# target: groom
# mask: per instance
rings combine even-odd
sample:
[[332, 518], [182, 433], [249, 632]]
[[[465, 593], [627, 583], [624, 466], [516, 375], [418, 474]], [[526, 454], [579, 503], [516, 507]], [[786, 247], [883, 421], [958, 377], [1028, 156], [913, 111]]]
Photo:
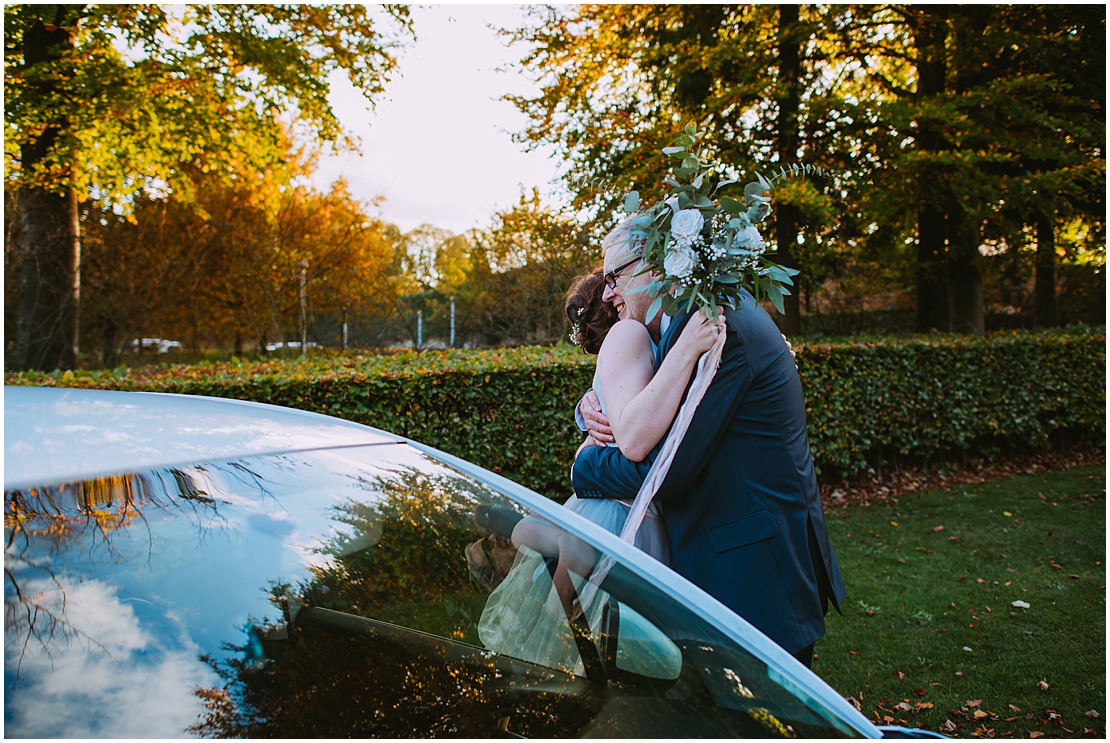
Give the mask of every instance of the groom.
[[[745, 292], [738, 310], [726, 309], [727, 337], [720, 365], [654, 499], [662, 513], [670, 543], [671, 567], [744, 618], [809, 667], [815, 642], [824, 634], [824, 617], [830, 600], [838, 612], [845, 588], [825, 525], [806, 429], [805, 403], [799, 376], [786, 342], [768, 314]], [[620, 317], [644, 322], [653, 297], [648, 291], [631, 291], [650, 282], [652, 274], [634, 275], [642, 269], [642, 246], [631, 239], [631, 219], [624, 220], [604, 241], [605, 300], [611, 302]], [[656, 453], [640, 464], [624, 458], [617, 447], [588, 446], [577, 457], [571, 474], [578, 498], [634, 498]], [[647, 327], [658, 344], [656, 367], [678, 337], [690, 314], [679, 315], [664, 324], [659, 313]]]

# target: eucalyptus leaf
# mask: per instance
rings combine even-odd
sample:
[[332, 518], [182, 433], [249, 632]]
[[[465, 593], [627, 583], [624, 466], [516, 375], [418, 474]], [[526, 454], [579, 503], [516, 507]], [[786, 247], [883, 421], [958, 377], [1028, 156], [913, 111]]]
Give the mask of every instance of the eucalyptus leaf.
[[776, 285], [770, 285], [768, 288], [768, 296], [776, 309], [780, 314], [784, 314], [784, 302], [781, 290]]
[[682, 157], [686, 152], [686, 148], [683, 146], [672, 146], [668, 147], [664, 147], [662, 151], [665, 155], [674, 156]]
[[790, 276], [781, 266], [775, 265], [768, 265], [768, 276], [774, 280], [779, 281], [784, 281], [790, 284]]
[[636, 212], [639, 208], [640, 204], [640, 197], [637, 191], [632, 191], [625, 196], [623, 206], [625, 212], [632, 213]]
[[734, 184], [738, 182], [736, 179], [727, 179], [719, 182], [714, 189], [714, 192], [718, 191], [726, 187]]

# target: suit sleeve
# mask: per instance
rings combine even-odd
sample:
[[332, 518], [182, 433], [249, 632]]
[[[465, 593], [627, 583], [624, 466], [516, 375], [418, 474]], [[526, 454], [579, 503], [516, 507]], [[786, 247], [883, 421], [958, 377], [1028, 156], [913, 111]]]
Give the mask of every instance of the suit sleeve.
[[[735, 413], [736, 407], [750, 386], [753, 375], [747, 355], [736, 333], [731, 332], [722, 356], [720, 366], [696, 411], [689, 428], [675, 455], [668, 473], [655, 497], [656, 501], [664, 501], [686, 491], [716, 450], [713, 443], [720, 440]], [[635, 497], [660, 449], [661, 443], [645, 461], [637, 463], [624, 458], [617, 447], [588, 447], [581, 452], [574, 465], [572, 475], [575, 491], [579, 498], [629, 499]]]

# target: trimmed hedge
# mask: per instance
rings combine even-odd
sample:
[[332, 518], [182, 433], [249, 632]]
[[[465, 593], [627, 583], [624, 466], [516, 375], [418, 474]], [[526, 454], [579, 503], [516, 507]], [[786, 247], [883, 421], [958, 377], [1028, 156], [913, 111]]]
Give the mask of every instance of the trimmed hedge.
[[936, 336], [829, 345], [808, 345], [797, 355], [807, 393], [808, 428], [814, 453], [822, 471], [847, 477], [906, 458], [918, 461], [960, 455], [1048, 449], [1057, 441], [1105, 442], [1105, 332], [1074, 329], [1066, 332], [1007, 331], [981, 339], [964, 336]]
[[[851, 476], [901, 459], [928, 460], [960, 453], [997, 453], [1015, 449], [1046, 449], [1063, 440], [1105, 441], [1105, 330], [1077, 328], [1065, 331], [997, 333], [984, 339], [947, 335], [796, 346], [797, 358], [806, 392], [810, 439], [819, 471], [826, 476]], [[6, 383], [171, 392], [248, 399], [330, 414], [404, 435], [490, 468], [560, 501], [569, 494], [568, 469], [580, 437], [571, 419], [571, 406], [591, 384], [594, 359], [567, 345], [553, 347], [466, 351], [432, 351], [320, 359], [200, 364], [84, 372], [6, 374]]]

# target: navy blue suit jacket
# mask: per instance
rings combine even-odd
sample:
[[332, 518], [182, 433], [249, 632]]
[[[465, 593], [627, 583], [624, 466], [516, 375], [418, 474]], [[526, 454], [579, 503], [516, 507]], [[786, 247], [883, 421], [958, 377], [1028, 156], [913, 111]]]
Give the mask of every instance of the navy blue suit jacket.
[[[783, 338], [769, 315], [746, 293], [738, 310], [726, 309], [727, 337], [720, 366], [697, 411], [654, 500], [661, 510], [670, 544], [672, 567], [744, 618], [789, 652], [800, 651], [824, 635], [824, 618], [829, 600], [839, 610], [845, 588], [824, 520], [806, 429], [805, 403], [799, 375]], [[575, 491], [580, 498], [632, 498], [638, 492], [656, 453], [640, 464], [624, 458], [616, 447], [586, 447], [572, 468]], [[666, 355], [690, 315], [676, 317], [660, 341], [660, 353]]]

